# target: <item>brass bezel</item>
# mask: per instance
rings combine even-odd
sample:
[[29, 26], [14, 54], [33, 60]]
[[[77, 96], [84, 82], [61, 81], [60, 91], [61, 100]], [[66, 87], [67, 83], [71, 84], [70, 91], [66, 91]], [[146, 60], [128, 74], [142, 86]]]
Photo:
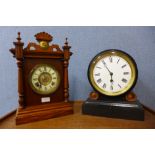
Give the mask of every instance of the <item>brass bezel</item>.
[[[48, 95], [54, 93], [58, 88], [60, 84], [60, 76], [59, 72], [55, 69], [56, 68], [51, 65], [47, 64], [40, 64], [36, 65], [30, 72], [29, 75], [29, 79], [28, 79], [30, 86], [35, 93], [43, 95]], [[31, 78], [32, 80], [32, 76], [35, 70], [40, 67], [44, 67], [42, 66], [47, 66], [51, 68], [56, 72], [58, 80], [57, 78], [57, 84], [55, 88], [51, 90], [44, 92], [45, 91], [41, 91], [37, 89], [33, 86], [32, 82]]]
[[[131, 56], [130, 56], [126, 53], [122, 51], [118, 50], [106, 50], [108, 51], [104, 51], [98, 54], [91, 62], [88, 69], [88, 76], [90, 83], [94, 88], [96, 90], [102, 94], [108, 96], [118, 96], [123, 94], [127, 92], [131, 89], [133, 88], [136, 83], [138, 74], [137, 66], [135, 62]], [[103, 89], [102, 89], [99, 87], [97, 85], [94, 80], [93, 76], [93, 72], [94, 68], [98, 61], [102, 59], [103, 58], [107, 57], [108, 56], [117, 56], [121, 57], [126, 60], [129, 64], [131, 69], [132, 76], [130, 81], [127, 86], [119, 91], [115, 92], [108, 92]]]

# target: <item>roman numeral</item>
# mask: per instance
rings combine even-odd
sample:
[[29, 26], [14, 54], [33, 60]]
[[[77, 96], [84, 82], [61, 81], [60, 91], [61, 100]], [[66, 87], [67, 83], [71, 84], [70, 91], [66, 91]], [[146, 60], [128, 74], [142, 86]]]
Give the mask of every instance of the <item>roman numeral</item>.
[[101, 69], [103, 68], [97, 66], [96, 68]]
[[38, 79], [39, 78], [34, 78], [33, 81], [37, 81]]
[[122, 74], [127, 75], [129, 74], [129, 72], [125, 72]]
[[119, 63], [120, 59], [118, 59], [117, 64]]
[[123, 78], [122, 81], [122, 82], [127, 83], [127, 80]]
[[43, 87], [45, 88], [43, 89], [47, 91], [47, 87]]
[[113, 60], [111, 56], [110, 55], [109, 59], [112, 64]]
[[44, 71], [47, 71], [46, 66], [44, 66]]
[[55, 84], [55, 82], [52, 82], [51, 85], [54, 86]]
[[127, 66], [127, 65], [126, 64], [121, 67], [123, 68]]
[[104, 83], [102, 87], [105, 88], [106, 88], [106, 84]]
[[38, 87], [39, 87], [39, 83], [37, 82], [34, 84]]
[[35, 86], [41, 88], [42, 86], [38, 81], [37, 83], [36, 81]]
[[105, 65], [106, 65], [105, 61], [104, 60], [101, 62]]
[[113, 90], [113, 86], [110, 86], [110, 89]]
[[96, 73], [98, 74], [95, 74], [95, 76], [100, 76], [100, 73]]
[[101, 83], [102, 82], [101, 78], [97, 80], [97, 83]]
[[118, 84], [119, 88], [121, 88], [121, 86], [122, 85]]
[[56, 79], [56, 77], [51, 78], [54, 79]]

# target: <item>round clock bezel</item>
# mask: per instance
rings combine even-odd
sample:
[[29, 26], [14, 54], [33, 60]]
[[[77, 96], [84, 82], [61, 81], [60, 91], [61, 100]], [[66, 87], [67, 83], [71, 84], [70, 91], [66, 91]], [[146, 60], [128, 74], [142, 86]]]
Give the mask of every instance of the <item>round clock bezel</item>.
[[[103, 51], [98, 54], [90, 61], [87, 73], [88, 78], [89, 82], [94, 89], [95, 90], [100, 93], [106, 96], [112, 96], [110, 97], [120, 96], [127, 93], [132, 90], [135, 86], [137, 82], [138, 76], [138, 72], [137, 65], [135, 61], [130, 55], [125, 52], [121, 50], [115, 49], [111, 49]], [[130, 81], [128, 85], [124, 89], [117, 92], [108, 92], [104, 90], [97, 86], [97, 85], [94, 80], [93, 75], [93, 71], [95, 66], [98, 61], [105, 57], [107, 57], [108, 56], [118, 56], [122, 58], [128, 62], [132, 71], [133, 76], [132, 76]]]
[[[53, 94], [55, 91], [56, 93], [56, 91], [60, 85], [60, 81], [61, 81], [59, 72], [55, 69], [56, 68], [51, 65], [47, 64], [39, 64], [34, 67], [33, 68], [30, 72], [28, 78], [28, 79], [30, 86], [35, 93], [42, 95], [46, 95]], [[34, 87], [34, 85], [32, 83], [32, 76], [36, 69], [40, 67], [44, 67], [42, 66], [46, 66], [51, 68], [56, 72], [57, 76], [57, 84], [55, 88], [51, 90], [45, 92], [41, 91], [40, 91]]]

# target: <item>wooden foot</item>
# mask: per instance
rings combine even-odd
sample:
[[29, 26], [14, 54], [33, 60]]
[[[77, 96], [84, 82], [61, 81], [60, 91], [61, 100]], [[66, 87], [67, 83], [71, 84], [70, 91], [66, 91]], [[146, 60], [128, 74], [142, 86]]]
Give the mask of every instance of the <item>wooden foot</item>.
[[99, 98], [99, 94], [96, 92], [91, 92], [89, 95], [89, 99], [93, 100], [97, 100]]
[[135, 93], [134, 92], [130, 92], [126, 94], [125, 97], [126, 101], [132, 102], [137, 100], [137, 97]]

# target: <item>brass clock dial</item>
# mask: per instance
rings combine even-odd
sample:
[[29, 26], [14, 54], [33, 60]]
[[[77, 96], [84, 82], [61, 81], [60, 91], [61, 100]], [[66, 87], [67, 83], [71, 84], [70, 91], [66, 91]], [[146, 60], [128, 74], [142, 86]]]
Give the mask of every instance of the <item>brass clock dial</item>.
[[125, 53], [125, 52], [118, 50], [108, 50], [98, 54], [91, 62], [89, 66], [88, 73], [88, 77], [90, 82], [94, 89], [104, 95], [111, 96], [118, 96], [123, 94], [127, 92], [132, 89], [135, 85], [137, 80], [138, 73], [136, 64], [132, 57]]
[[39, 64], [41, 65], [36, 65], [32, 70], [29, 76], [29, 81], [30, 85], [33, 90], [34, 91], [39, 94], [43, 94], [45, 95], [50, 94], [55, 92], [59, 86], [60, 82], [60, 76], [57, 70], [55, 70], [52, 66], [45, 64]]

